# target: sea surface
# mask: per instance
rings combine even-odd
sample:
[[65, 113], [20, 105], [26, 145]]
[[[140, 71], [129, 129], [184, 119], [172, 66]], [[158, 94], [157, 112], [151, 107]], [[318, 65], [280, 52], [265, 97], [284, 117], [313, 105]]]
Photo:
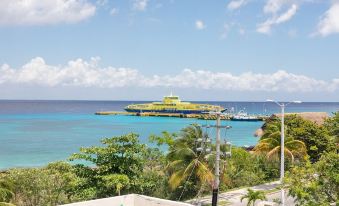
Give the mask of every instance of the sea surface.
[[[178, 132], [183, 128], [193, 123], [204, 124], [213, 124], [215, 121], [210, 121], [180, 118], [158, 117], [120, 116], [105, 116], [93, 115], [98, 111], [122, 111], [125, 106], [132, 103], [143, 103], [136, 101], [43, 101], [9, 100], [0, 100], [0, 169], [16, 167], [25, 167], [42, 166], [52, 161], [65, 160], [74, 152], [78, 152], [80, 147], [96, 145], [100, 145], [100, 139], [106, 137], [125, 134], [132, 132], [140, 134], [140, 142], [153, 146], [148, 140], [149, 135], [154, 134], [160, 135], [162, 131]], [[234, 145], [240, 146], [249, 145], [255, 145], [258, 139], [253, 136], [255, 130], [262, 126], [263, 122], [244, 122], [222, 121], [222, 125], [230, 125], [232, 128], [221, 133], [222, 139], [226, 139]], [[220, 105], [237, 111], [245, 109], [247, 113], [256, 114], [270, 114], [279, 112], [279, 107], [273, 103], [257, 102], [208, 102], [206, 103]], [[286, 108], [286, 112], [294, 112], [319, 111], [331, 113], [339, 110], [339, 103], [322, 103], [309, 102], [300, 104], [291, 104]], [[214, 129], [205, 130], [214, 138], [215, 134]]]

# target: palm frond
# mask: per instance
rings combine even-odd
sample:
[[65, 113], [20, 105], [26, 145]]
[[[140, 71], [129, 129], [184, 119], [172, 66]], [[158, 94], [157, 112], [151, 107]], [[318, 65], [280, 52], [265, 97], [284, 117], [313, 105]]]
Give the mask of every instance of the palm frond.
[[275, 155], [278, 155], [280, 150], [280, 146], [281, 145], [277, 146], [271, 150], [271, 151], [267, 153], [267, 157], [270, 158], [271, 158]]
[[197, 175], [202, 182], [205, 183], [205, 182], [210, 184], [211, 185], [213, 181], [214, 177], [213, 173], [211, 171], [205, 163], [199, 161], [196, 166], [197, 170]]
[[294, 156], [292, 152], [290, 150], [286, 148], [284, 148], [284, 153], [288, 155], [291, 159], [292, 162], [294, 162]]
[[185, 174], [183, 170], [179, 170], [179, 171], [173, 173], [170, 178], [169, 181], [170, 188], [173, 190], [179, 186], [184, 179], [186, 179], [187, 175], [188, 174]]
[[175, 160], [173, 161], [168, 163], [166, 167], [165, 166], [165, 170], [171, 171], [172, 170], [177, 170], [179, 168], [183, 167], [184, 165], [183, 163], [185, 162], [182, 160]]

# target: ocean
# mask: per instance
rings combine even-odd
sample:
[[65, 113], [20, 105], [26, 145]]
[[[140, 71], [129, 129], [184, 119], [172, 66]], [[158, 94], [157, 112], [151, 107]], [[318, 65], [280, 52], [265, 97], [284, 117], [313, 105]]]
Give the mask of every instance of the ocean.
[[[132, 103], [144, 103], [140, 101], [72, 101], [0, 100], [0, 169], [4, 169], [16, 167], [29, 167], [42, 166], [52, 161], [65, 160], [74, 152], [78, 152], [80, 147], [96, 145], [100, 145], [101, 138], [125, 134], [132, 132], [140, 134], [140, 142], [150, 145], [148, 138], [151, 134], [159, 135], [163, 131], [178, 132], [183, 128], [193, 123], [204, 124], [212, 124], [216, 121], [210, 121], [193, 119], [162, 117], [116, 116], [105, 116], [93, 115], [98, 111], [122, 111], [125, 106]], [[257, 143], [258, 139], [253, 136], [255, 130], [262, 126], [263, 122], [244, 122], [222, 121], [222, 124], [233, 126], [227, 132], [223, 131], [221, 135], [223, 140], [229, 141], [235, 146], [254, 145]], [[272, 103], [260, 102], [199, 102], [219, 105], [237, 111], [245, 109], [249, 114], [270, 114], [279, 112], [280, 110], [278, 106]], [[291, 104], [286, 108], [286, 112], [295, 112], [318, 111], [331, 113], [339, 110], [339, 103], [325, 103], [308, 102], [300, 104]], [[213, 129], [206, 130], [213, 138], [216, 132]]]

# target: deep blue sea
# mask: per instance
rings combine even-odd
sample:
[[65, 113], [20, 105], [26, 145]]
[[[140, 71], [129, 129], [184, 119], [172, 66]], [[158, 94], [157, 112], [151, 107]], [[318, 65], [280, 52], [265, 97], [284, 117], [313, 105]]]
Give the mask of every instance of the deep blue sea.
[[[122, 110], [127, 104], [142, 102], [133, 101], [42, 101], [0, 100], [0, 169], [15, 167], [23, 167], [42, 166], [51, 161], [64, 160], [68, 158], [70, 154], [78, 151], [80, 147], [95, 145], [100, 145], [99, 140], [104, 137], [109, 137], [134, 132], [140, 134], [140, 142], [152, 145], [147, 141], [150, 134], [159, 134], [163, 131], [176, 132], [192, 123], [207, 124], [211, 124], [215, 121], [208, 122], [202, 120], [178, 118], [156, 117], [120, 116], [98, 116], [93, 114], [97, 111], [117, 111]], [[222, 131], [222, 138], [227, 140], [238, 146], [248, 145], [252, 145], [256, 144], [257, 140], [253, 135], [256, 129], [262, 125], [262, 122], [243, 122], [223, 121], [223, 125], [231, 125], [232, 129], [228, 130], [226, 134]], [[272, 103], [256, 102], [207, 102], [210, 104], [215, 104], [236, 110], [246, 109], [247, 112], [253, 114], [270, 114], [279, 112], [279, 107]], [[339, 110], [339, 103], [304, 103], [296, 105], [291, 104], [286, 108], [286, 112], [323, 111], [331, 113]], [[214, 137], [215, 131], [209, 130], [209, 134]]]

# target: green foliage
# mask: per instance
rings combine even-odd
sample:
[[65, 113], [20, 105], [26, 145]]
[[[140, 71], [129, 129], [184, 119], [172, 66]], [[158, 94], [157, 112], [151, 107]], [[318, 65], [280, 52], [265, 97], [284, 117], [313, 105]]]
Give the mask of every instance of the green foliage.
[[[265, 182], [272, 181], [278, 179], [280, 176], [280, 161], [275, 159], [268, 159], [266, 155], [256, 155], [256, 160], [255, 165], [257, 165], [262, 171], [261, 175], [262, 175], [264, 179], [262, 180]], [[288, 161], [286, 161], [285, 164], [285, 168], [289, 168]]]
[[147, 149], [143, 156], [144, 161], [144, 170], [149, 171], [162, 171], [166, 163], [166, 158], [163, 152], [158, 148], [147, 148]]
[[122, 188], [127, 187], [128, 187], [130, 183], [128, 176], [121, 174], [111, 174], [109, 175], [103, 176], [102, 179], [104, 183], [104, 185], [108, 188], [115, 188], [115, 189], [119, 196]]
[[[184, 184], [195, 184], [199, 189], [202, 185], [207, 184], [211, 185], [213, 180], [213, 175], [210, 168], [209, 168], [205, 158], [208, 153], [200, 152], [195, 151], [197, 140], [204, 137], [204, 134], [200, 126], [196, 125], [192, 125], [183, 129], [178, 137], [174, 140], [173, 144], [169, 148], [169, 152], [167, 156], [168, 164], [166, 169], [170, 177], [169, 182], [170, 188], [173, 190], [178, 189], [183, 190], [188, 186]], [[186, 198], [189, 194], [187, 191], [184, 198]]]
[[79, 164], [75, 166], [78, 176], [85, 179], [80, 189], [91, 192], [93, 187], [97, 193], [93, 194], [95, 198], [106, 197], [114, 195], [118, 192], [125, 193], [131, 192], [145, 194], [151, 194], [157, 187], [156, 183], [161, 179], [158, 170], [163, 168], [161, 164], [164, 160], [163, 154], [157, 149], [148, 148], [143, 144], [139, 144], [138, 135], [132, 133], [125, 135], [110, 138], [106, 138], [101, 141], [104, 146], [98, 146], [87, 148], [81, 148], [80, 153], [72, 155], [70, 159], [73, 160], [85, 160], [91, 162], [95, 166], [92, 168], [85, 165]]
[[131, 179], [135, 178], [140, 175], [143, 167], [143, 161], [142, 157], [145, 151], [145, 145], [139, 143], [138, 136], [139, 135], [131, 133], [131, 134], [124, 135], [115, 137], [102, 139], [101, 142], [104, 146], [94, 146], [86, 148], [81, 148], [80, 153], [74, 154], [70, 157], [70, 160], [85, 160], [90, 162], [95, 165], [95, 171], [97, 175], [119, 174], [123, 174], [127, 175]]
[[[274, 131], [266, 130], [264, 135], [254, 149], [255, 153], [260, 154], [264, 153], [265, 154], [266, 154], [269, 159], [278, 159], [280, 158], [281, 148], [281, 135], [279, 131]], [[289, 135], [285, 137], [284, 142], [284, 152], [286, 157], [290, 159], [293, 163], [295, 158], [298, 158], [298, 160], [304, 160], [306, 157], [306, 147], [303, 141], [293, 139], [293, 137]]]
[[[170, 137], [174, 140], [170, 143], [166, 158], [168, 162], [166, 169], [166, 173], [169, 177], [168, 181], [168, 185], [171, 189], [167, 196], [172, 199], [177, 199], [181, 194], [184, 191], [182, 199], [186, 199], [195, 196], [199, 193], [203, 193], [206, 191], [210, 191], [214, 178], [213, 173], [215, 158], [215, 153], [213, 152], [209, 154], [203, 151], [199, 152], [195, 150], [197, 147], [197, 140], [206, 137], [201, 128], [197, 125], [192, 125], [183, 129], [179, 135]], [[232, 155], [230, 158], [222, 157], [220, 168], [221, 170], [221, 190], [226, 190], [232, 188], [244, 186], [249, 186], [262, 183], [266, 181], [270, 181], [278, 177], [279, 177], [279, 165], [276, 161], [268, 160], [263, 156], [252, 155], [252, 154], [240, 148], [232, 147]], [[211, 144], [207, 146], [214, 148], [215, 146]], [[224, 147], [222, 145], [221, 150], [223, 151]]]
[[[330, 152], [335, 150], [335, 146], [333, 137], [329, 133], [328, 129], [324, 126], [320, 126], [315, 123], [301, 118], [295, 115], [286, 115], [285, 120], [285, 134], [287, 138], [286, 141], [289, 138], [303, 142], [305, 144], [307, 153], [311, 161], [312, 162], [316, 162], [320, 157], [323, 153]], [[279, 118], [269, 119], [263, 126], [264, 132], [264, 136], [263, 134], [262, 140], [267, 138], [267, 136], [274, 135], [275, 132], [278, 137], [278, 133], [280, 130], [280, 126], [281, 122]], [[294, 143], [290, 145], [295, 145]], [[284, 143], [287, 144], [287, 142]]]
[[13, 197], [14, 197], [14, 193], [12, 192], [14, 187], [13, 183], [4, 179], [5, 174], [1, 174], [3, 175], [0, 175], [0, 202], [10, 202]]
[[162, 134], [162, 136], [152, 135], [149, 137], [149, 141], [152, 143], [156, 143], [158, 147], [159, 146], [164, 145], [172, 146], [174, 143], [174, 139], [176, 136], [176, 134], [174, 133], [170, 133], [166, 131], [163, 131]]
[[314, 206], [317, 205], [330, 205], [330, 203], [339, 203], [339, 154], [335, 153], [325, 153], [316, 164], [308, 164], [304, 167], [296, 167], [291, 170], [287, 175], [285, 183], [289, 186], [289, 195], [295, 197], [297, 201], [299, 206], [306, 205]]
[[265, 178], [265, 174], [261, 166], [261, 161], [260, 157], [255, 156], [251, 154], [245, 150], [241, 148], [232, 148], [232, 156], [226, 160], [224, 171], [223, 169], [222, 183], [221, 185], [222, 189], [229, 189], [242, 186], [249, 186], [259, 184], [264, 182]]
[[326, 120], [324, 124], [325, 128], [329, 131], [330, 135], [332, 135], [335, 139], [335, 141], [338, 145], [339, 143], [339, 111], [335, 113], [334, 112], [333, 116], [327, 119]]
[[164, 174], [164, 169], [166, 165], [166, 158], [163, 152], [157, 148], [147, 148], [146, 152], [145, 152], [143, 157], [144, 161], [143, 172], [138, 180], [138, 192], [142, 194], [147, 195], [153, 196], [161, 198], [166, 198], [166, 187], [164, 183], [164, 182], [168, 181], [168, 177]]
[[55, 205], [65, 203], [72, 201], [72, 196], [70, 193], [77, 183], [77, 179], [75, 175], [72, 171], [72, 166], [66, 163], [60, 162], [52, 163], [47, 166], [48, 167], [42, 168], [14, 169], [8, 170], [4, 176], [2, 177], [2, 181], [9, 182], [12, 186], [11, 191], [13, 194], [12, 200], [14, 204], [26, 206]]
[[0, 201], [3, 202], [1, 201], [6, 202], [8, 202], [12, 199], [14, 195], [12, 191], [9, 190], [4, 188], [0, 188]]
[[248, 189], [247, 192], [247, 194], [241, 197], [241, 201], [242, 203], [243, 199], [248, 199], [247, 206], [250, 206], [252, 204], [254, 206], [256, 201], [259, 200], [264, 200], [266, 199], [264, 191], [255, 191], [251, 189]]

